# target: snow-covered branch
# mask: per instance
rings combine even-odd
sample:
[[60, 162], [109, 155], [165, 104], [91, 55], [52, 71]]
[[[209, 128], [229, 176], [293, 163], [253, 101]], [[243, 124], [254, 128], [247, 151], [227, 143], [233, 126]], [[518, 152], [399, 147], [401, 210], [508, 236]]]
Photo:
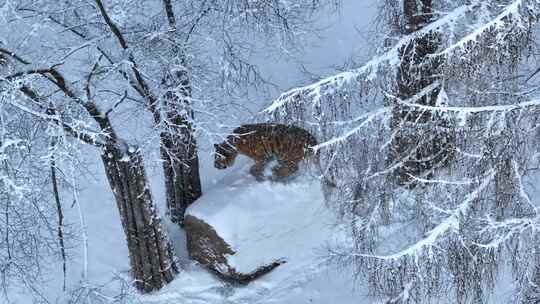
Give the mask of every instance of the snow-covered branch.
[[484, 114], [501, 113], [509, 112], [519, 110], [531, 110], [531, 108], [535, 108], [540, 107], [540, 99], [534, 99], [532, 100], [515, 104], [501, 105], [488, 106], [472, 107], [461, 107], [439, 106], [431, 106], [418, 104], [410, 102], [409, 100], [405, 101], [398, 100], [397, 103], [413, 108], [424, 111], [433, 112], [446, 113], [451, 112], [462, 115], [474, 114], [478, 114], [480, 113]]
[[398, 252], [386, 255], [379, 255], [360, 253], [354, 254], [355, 256], [365, 258], [383, 260], [397, 260], [403, 257], [416, 257], [421, 255], [427, 248], [436, 247], [438, 241], [448, 235], [448, 233], [457, 231], [460, 227], [461, 218], [466, 217], [474, 202], [493, 180], [495, 176], [495, 171], [491, 170], [487, 175], [475, 189], [475, 190], [468, 194], [462, 203], [453, 210], [446, 213], [451, 214], [428, 232], [426, 237], [417, 241], [412, 245]]
[[354, 120], [360, 123], [357, 126], [345, 132], [341, 135], [319, 144], [312, 148], [317, 151], [317, 150], [321, 149], [341, 143], [345, 142], [347, 139], [356, 134], [373, 122], [384, 117], [385, 116], [390, 113], [391, 109], [387, 108], [383, 108], [361, 115]]
[[[475, 14], [482, 6], [482, 1], [473, 1], [469, 4], [460, 6], [447, 13], [442, 17], [431, 23], [420, 30], [404, 36], [390, 49], [370, 60], [359, 68], [328, 77], [310, 85], [292, 89], [282, 94], [265, 109], [263, 113], [272, 114], [286, 105], [295, 103], [307, 105], [319, 103], [323, 97], [332, 95], [343, 90], [349, 85], [364, 82], [371, 82], [376, 78], [381, 77], [383, 68], [396, 68], [400, 62], [400, 50], [422, 37], [435, 33], [443, 35], [448, 31], [455, 35], [462, 36], [458, 41], [450, 44], [435, 54], [430, 55], [431, 60], [437, 60], [441, 58], [446, 58], [456, 55], [458, 61], [464, 61], [467, 57], [467, 53], [476, 48], [487, 48], [491, 46], [483, 44], [483, 37], [497, 33], [495, 44], [502, 44], [505, 37], [515, 35], [515, 32], [527, 30], [526, 25], [536, 20], [540, 10], [540, 2], [536, 0], [515, 0], [505, 7], [492, 19], [484, 23], [471, 25], [466, 23], [470, 14]], [[461, 26], [470, 31], [463, 34], [456, 32]]]

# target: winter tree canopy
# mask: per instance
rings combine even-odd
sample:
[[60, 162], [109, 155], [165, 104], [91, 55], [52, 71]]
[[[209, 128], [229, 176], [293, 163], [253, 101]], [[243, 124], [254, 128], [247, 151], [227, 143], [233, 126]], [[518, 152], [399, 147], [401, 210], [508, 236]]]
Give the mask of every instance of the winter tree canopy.
[[[342, 0], [220, 0], [94, 0], [90, 1], [0, 0], [0, 281], [5, 297], [15, 289], [28, 291], [36, 303], [51, 303], [44, 289], [50, 264], [62, 270], [62, 295], [51, 301], [71, 303], [171, 302], [202, 303], [263, 303], [305, 300], [326, 303], [315, 277], [321, 269], [350, 270], [345, 280], [366, 294], [345, 299], [351, 303], [495, 303], [500, 293], [515, 304], [540, 302], [540, 222], [539, 207], [540, 63], [537, 59], [540, 0], [373, 0], [379, 11], [368, 40], [375, 45], [372, 57], [306, 85], [285, 91], [252, 116], [253, 100], [271, 97], [276, 89], [257, 56], [303, 60], [302, 55], [317, 43], [325, 44], [323, 20], [341, 13]], [[241, 164], [221, 175], [202, 169], [214, 155], [206, 146], [226, 139], [238, 123], [264, 122], [302, 127], [316, 138], [316, 162], [285, 183], [251, 182]], [[99, 171], [107, 185], [99, 193], [109, 193], [123, 234], [124, 257], [130, 270], [107, 279], [116, 291], [92, 285], [88, 231], [97, 228], [86, 226], [87, 209], [80, 202], [90, 172]], [[199, 270], [200, 265], [189, 261], [182, 236], [190, 242], [194, 237], [184, 226], [184, 215], [190, 211], [213, 220], [215, 238], [233, 245], [223, 249], [234, 271], [272, 253], [268, 248], [286, 247], [290, 260], [277, 254], [272, 273], [242, 287]], [[83, 251], [81, 282], [73, 283], [68, 276], [72, 247]], [[287, 201], [292, 199], [290, 214], [301, 214], [303, 204], [316, 200], [306, 211], [306, 218], [287, 218]], [[315, 252], [319, 260], [302, 263], [296, 247]], [[274, 240], [279, 246], [246, 247], [241, 241]], [[272, 199], [277, 206], [266, 212], [264, 201]], [[306, 240], [319, 242], [316, 248], [307, 249]], [[346, 292], [339, 290], [327, 297], [337, 299]], [[322, 193], [317, 189], [310, 178], [320, 181]], [[251, 231], [239, 235], [239, 227]], [[160, 178], [152, 177], [157, 166]], [[336, 275], [328, 281], [340, 282]]]

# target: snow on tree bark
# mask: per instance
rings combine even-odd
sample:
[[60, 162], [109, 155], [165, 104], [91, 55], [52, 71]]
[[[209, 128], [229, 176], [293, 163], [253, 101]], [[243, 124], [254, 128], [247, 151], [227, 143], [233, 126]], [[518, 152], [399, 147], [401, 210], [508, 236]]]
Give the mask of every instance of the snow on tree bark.
[[168, 37], [172, 43], [171, 52], [177, 65], [165, 64], [167, 68], [162, 79], [162, 83], [165, 88], [162, 105], [165, 114], [164, 129], [160, 134], [161, 144], [160, 148], [165, 178], [167, 209], [172, 222], [178, 223], [183, 227], [185, 209], [202, 195], [197, 148], [193, 125], [194, 115], [192, 105], [192, 94], [191, 81], [185, 54], [177, 35], [176, 18], [171, 0], [163, 0], [164, 9], [168, 22]]
[[157, 290], [173, 280], [178, 272], [171, 246], [162, 225], [154, 205], [147, 180], [141, 154], [134, 146], [127, 149], [121, 149], [113, 145], [108, 145], [102, 155], [102, 159], [110, 185], [116, 200], [128, 246], [131, 267], [136, 286], [139, 290], [147, 292]]
[[[432, 170], [448, 162], [452, 154], [452, 139], [450, 134], [442, 133], [433, 127], [437, 125], [443, 126], [442, 119], [430, 112], [421, 111], [395, 102], [393, 106], [391, 126], [395, 133], [390, 150], [390, 162], [402, 164], [396, 168], [394, 173], [396, 180], [399, 184], [407, 184], [411, 182], [411, 176], [429, 176]], [[415, 96], [428, 87], [441, 80], [440, 65], [440, 60], [430, 60], [429, 56], [434, 55], [441, 46], [439, 34], [434, 32], [425, 35], [421, 35], [411, 40], [399, 50], [400, 63], [397, 76], [397, 97], [402, 100], [407, 100]], [[433, 16], [434, 12], [432, 0], [405, 0], [402, 2], [403, 8], [403, 24], [398, 25], [401, 35], [410, 35], [428, 26], [434, 21]], [[441, 88], [437, 88], [417, 99], [417, 103], [425, 105], [435, 106]]]
[[[11, 75], [6, 78], [11, 79], [28, 75], [38, 75], [48, 80], [71, 101], [81, 106], [99, 127], [102, 133], [95, 137], [79, 133], [76, 128], [59, 121], [56, 115], [44, 116], [45, 120], [61, 128], [68, 134], [88, 144], [93, 145], [102, 149], [102, 159], [111, 189], [114, 194], [127, 242], [131, 268], [136, 287], [141, 291], [148, 292], [159, 289], [173, 280], [178, 271], [170, 243], [165, 231], [162, 226], [153, 201], [144, 168], [144, 164], [141, 153], [137, 148], [128, 146], [116, 133], [108, 116], [102, 112], [92, 99], [89, 84], [95, 71], [95, 65], [87, 79], [87, 95], [85, 100], [73, 85], [61, 72], [54, 68], [31, 70]], [[15, 88], [30, 100], [43, 107], [46, 113], [50, 113], [50, 105], [46, 97], [41, 96], [35, 89], [23, 85]], [[39, 112], [29, 112], [40, 119]]]
[[173, 222], [183, 225], [184, 216], [186, 208], [202, 195], [201, 185], [199, 171], [199, 164], [197, 152], [197, 145], [192, 125], [187, 119], [193, 119], [193, 113], [185, 103], [189, 104], [189, 100], [191, 97], [191, 90], [187, 71], [170, 71], [171, 75], [164, 80], [167, 85], [171, 90], [166, 92], [164, 98], [164, 107], [166, 110], [166, 130], [160, 134], [162, 148], [160, 148], [163, 161], [163, 166], [165, 178], [167, 207], [169, 216]]

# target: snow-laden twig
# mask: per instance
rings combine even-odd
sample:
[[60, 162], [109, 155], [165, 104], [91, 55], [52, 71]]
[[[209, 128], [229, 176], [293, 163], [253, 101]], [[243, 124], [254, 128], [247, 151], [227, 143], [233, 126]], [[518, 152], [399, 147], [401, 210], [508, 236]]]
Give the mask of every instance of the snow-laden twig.
[[432, 184], [449, 185], [453, 185], [457, 186], [468, 185], [474, 184], [477, 180], [478, 179], [472, 178], [466, 178], [462, 180], [455, 180], [433, 179], [428, 179], [415, 176], [409, 174], [412, 180], [416, 181], [423, 184]]
[[[504, 8], [502, 12], [496, 17], [488, 22], [477, 28], [472, 32], [459, 40], [455, 43], [445, 48], [443, 51], [433, 55], [435, 57], [443, 55], [453, 55], [456, 50], [460, 50], [465, 49], [468, 44], [478, 41], [478, 37], [480, 37], [484, 32], [498, 28], [502, 28], [506, 26], [509, 21], [515, 16], [520, 16], [520, 10], [524, 5], [524, 1], [531, 2], [526, 0], [516, 0]], [[532, 2], [536, 2], [538, 6], [538, 0], [532, 0]], [[521, 21], [519, 18], [513, 20]]]
[[460, 225], [460, 219], [464, 217], [471, 208], [474, 202], [493, 180], [496, 174], [495, 170], [491, 170], [487, 176], [474, 191], [468, 194], [464, 201], [448, 214], [451, 214], [428, 233], [426, 237], [416, 242], [412, 245], [398, 252], [387, 255], [380, 255], [360, 253], [345, 253], [353, 257], [355, 257], [390, 261], [391, 260], [397, 260], [404, 257], [412, 257], [419, 256], [426, 248], [430, 248], [436, 245], [438, 240], [442, 239], [444, 237], [450, 232], [458, 230]]
[[[353, 136], [378, 119], [383, 119], [388, 118], [391, 112], [392, 108], [390, 107], [383, 107], [361, 115], [352, 120], [351, 122], [360, 122], [357, 126], [345, 132], [341, 135], [330, 139], [313, 147], [316, 151], [318, 150], [344, 142], [352, 136]], [[405, 104], [413, 104], [440, 86], [440, 82], [435, 82], [424, 89], [407, 100]]]
[[368, 125], [373, 122], [378, 118], [384, 117], [386, 115], [390, 113], [391, 109], [389, 108], [381, 108], [368, 113], [364, 114], [360, 116], [355, 119], [357, 121], [363, 121], [359, 125], [337, 137], [335, 137], [329, 140], [319, 144], [312, 148], [316, 151], [323, 148], [337, 144], [346, 140], [350, 137], [357, 133]]
[[282, 94], [268, 107], [262, 113], [272, 113], [287, 104], [299, 100], [311, 100], [312, 104], [318, 102], [323, 96], [328, 95], [341, 90], [343, 86], [354, 81], [358, 81], [364, 77], [371, 79], [377, 78], [377, 73], [382, 66], [387, 65], [392, 66], [396, 66], [400, 63], [399, 54], [400, 49], [409, 44], [416, 39], [443, 28], [447, 25], [455, 23], [461, 18], [465, 17], [467, 13], [472, 11], [478, 6], [480, 1], [474, 1], [470, 4], [461, 6], [448, 13], [447, 15], [430, 24], [422, 29], [402, 38], [389, 50], [381, 54], [370, 60], [361, 67], [350, 71], [346, 71], [326, 78], [307, 86], [292, 89]]
[[[461, 121], [465, 121], [467, 115], [478, 114], [503, 115], [509, 112], [534, 108], [540, 109], [540, 98], [516, 104], [472, 107], [459, 107], [437, 106], [431, 106], [414, 103], [419, 99], [435, 90], [440, 84], [436, 82], [421, 91], [412, 97], [406, 100], [400, 100], [396, 98], [397, 103], [424, 112], [451, 113], [455, 114], [459, 117]], [[344, 142], [349, 138], [364, 129], [371, 123], [378, 119], [384, 118], [391, 113], [391, 107], [385, 107], [361, 115], [351, 121], [362, 122], [341, 135], [330, 139], [315, 146], [314, 149], [318, 150]]]
[[511, 240], [515, 237], [523, 234], [525, 230], [533, 229], [537, 230], [540, 222], [540, 218], [536, 215], [535, 217], [519, 218], [513, 218], [502, 221], [496, 221], [491, 218], [487, 218], [484, 222], [485, 228], [480, 232], [491, 235], [497, 235], [492, 240], [486, 243], [474, 242], [472, 243], [476, 246], [483, 249], [493, 249], [500, 248], [501, 245]]
[[503, 105], [486, 106], [472, 107], [459, 107], [437, 106], [433, 106], [417, 104], [413, 103], [409, 100], [404, 101], [398, 100], [396, 101], [400, 104], [420, 110], [432, 112], [453, 112], [458, 113], [464, 115], [470, 114], [485, 113], [491, 112], [492, 113], [497, 112], [501, 113], [505, 112], [509, 112], [517, 110], [523, 110], [531, 108], [540, 107], [540, 98], [528, 101], [515, 104]]
[[296, 88], [284, 93], [262, 112], [271, 113], [282, 107], [286, 104], [293, 101], [298, 98], [312, 99], [312, 102], [317, 102], [322, 96], [330, 94], [341, 89], [344, 85], [360, 79], [368, 74], [372, 77], [376, 77], [376, 72], [381, 66], [387, 64], [393, 66], [399, 65], [399, 50], [410, 43], [415, 39], [421, 37], [441, 28], [445, 25], [454, 22], [465, 15], [467, 12], [472, 11], [478, 4], [478, 0], [469, 5], [460, 6], [442, 18], [418, 31], [404, 37], [399, 40], [394, 47], [382, 54], [370, 60], [360, 68], [340, 73], [336, 75], [328, 77], [313, 84], [304, 87]]

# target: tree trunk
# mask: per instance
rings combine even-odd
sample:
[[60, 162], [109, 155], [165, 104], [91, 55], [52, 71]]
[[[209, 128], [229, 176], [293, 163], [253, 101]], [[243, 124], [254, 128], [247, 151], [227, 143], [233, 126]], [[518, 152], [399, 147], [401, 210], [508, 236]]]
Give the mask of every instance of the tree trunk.
[[132, 147], [124, 149], [119, 148], [112, 144], [108, 144], [102, 156], [102, 160], [105, 167], [109, 183], [115, 196], [128, 246], [131, 268], [137, 289], [144, 292], [149, 292], [159, 289], [173, 280], [178, 271], [171, 246], [164, 230], [152, 199], [144, 168], [143, 160], [140, 152]]
[[[182, 224], [186, 208], [201, 195], [201, 189], [195, 138], [191, 121], [193, 113], [190, 107], [191, 103], [191, 89], [187, 69], [177, 69], [167, 70], [163, 80], [166, 89], [161, 106], [162, 110], [158, 108], [159, 102], [140, 70], [134, 55], [128, 51], [129, 46], [121, 29], [108, 14], [102, 0], [95, 0], [100, 13], [111, 32], [116, 37], [121, 48], [129, 54], [128, 61], [130, 61], [133, 74], [132, 87], [148, 101], [147, 107], [152, 114], [155, 125], [159, 128], [164, 128], [160, 134], [160, 151], [163, 163], [168, 213], [172, 221]], [[177, 58], [181, 61], [180, 67], [185, 67], [185, 57], [181, 51], [181, 47], [186, 41], [175, 40], [176, 26], [176, 21], [171, 0], [163, 0], [164, 7], [169, 27], [168, 31], [170, 46], [164, 49], [169, 55], [163, 57], [167, 66]]]
[[163, 99], [163, 106], [166, 117], [165, 126], [166, 130], [161, 133], [161, 155], [162, 155], [166, 189], [166, 196], [168, 213], [172, 221], [183, 226], [184, 214], [187, 207], [200, 197], [202, 193], [199, 171], [199, 165], [196, 140], [194, 136], [194, 130], [190, 121], [194, 118], [191, 108], [191, 86], [188, 72], [184, 67], [184, 61], [182, 60], [181, 68], [169, 70], [163, 80], [167, 90]]
[[[393, 107], [392, 127], [395, 135], [392, 142], [390, 157], [393, 163], [403, 162], [395, 172], [395, 177], [398, 185], [413, 184], [413, 176], [429, 175], [436, 167], [445, 164], [453, 155], [452, 136], [436, 127], [444, 127], [444, 119], [436, 117], [429, 112], [422, 112], [397, 103]], [[440, 61], [433, 60], [428, 61], [427, 57], [435, 53], [440, 43], [437, 34], [427, 34], [413, 40], [400, 50], [401, 63], [397, 75], [397, 96], [402, 100], [406, 100], [416, 95], [429, 86], [440, 80]], [[432, 22], [432, 0], [403, 0], [404, 22], [398, 30], [403, 36], [416, 32]], [[419, 104], [435, 106], [440, 91], [439, 87], [416, 101]]]
[[169, 41], [173, 43], [170, 48], [172, 56], [179, 61], [178, 67], [168, 67], [162, 81], [166, 89], [163, 99], [163, 105], [166, 117], [165, 121], [166, 131], [161, 133], [161, 150], [166, 188], [166, 196], [168, 213], [172, 222], [178, 223], [183, 227], [185, 210], [190, 205], [202, 195], [196, 141], [194, 135], [194, 131], [191, 121], [195, 118], [191, 107], [192, 103], [192, 91], [190, 79], [187, 67], [186, 57], [181, 47], [190, 38], [178, 39], [176, 18], [171, 0], [163, 0], [164, 10], [167, 17]]

